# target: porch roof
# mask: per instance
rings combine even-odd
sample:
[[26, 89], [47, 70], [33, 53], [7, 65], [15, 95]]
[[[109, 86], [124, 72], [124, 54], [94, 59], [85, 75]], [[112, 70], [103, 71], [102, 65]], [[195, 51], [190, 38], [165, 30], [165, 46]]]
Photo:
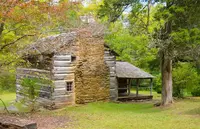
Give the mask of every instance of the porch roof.
[[135, 66], [127, 62], [117, 61], [116, 64], [116, 73], [118, 78], [127, 78], [138, 79], [136, 78], [141, 79], [150, 79], [155, 77], [150, 74]]

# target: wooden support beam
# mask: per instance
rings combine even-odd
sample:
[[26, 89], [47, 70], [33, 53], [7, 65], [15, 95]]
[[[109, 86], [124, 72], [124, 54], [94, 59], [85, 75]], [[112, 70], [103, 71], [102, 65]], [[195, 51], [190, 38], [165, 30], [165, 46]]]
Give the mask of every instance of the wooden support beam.
[[150, 95], [152, 95], [152, 91], [153, 83], [153, 79], [151, 77], [150, 82]]
[[140, 80], [138, 78], [136, 81], [136, 97], [138, 97], [139, 91]]
[[130, 89], [131, 79], [128, 79], [128, 85], [127, 83], [128, 91], [128, 95], [130, 95]]

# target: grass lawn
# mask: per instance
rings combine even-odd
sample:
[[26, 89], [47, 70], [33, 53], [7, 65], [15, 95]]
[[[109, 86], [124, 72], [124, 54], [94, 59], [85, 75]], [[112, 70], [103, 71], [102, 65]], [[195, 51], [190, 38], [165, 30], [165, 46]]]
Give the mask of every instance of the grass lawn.
[[[152, 101], [146, 102], [141, 102], [135, 103], [137, 102], [127, 103], [118, 103], [100, 102], [83, 105], [67, 107], [64, 109], [59, 110], [53, 113], [53, 115], [66, 115], [70, 116], [73, 121], [67, 128], [72, 129], [200, 129], [200, 98], [186, 98], [188, 99], [176, 100], [172, 106], [163, 108], [164, 107], [154, 107]], [[154, 98], [159, 100], [161, 95], [153, 91]], [[149, 94], [149, 91], [141, 91], [138, 93], [145, 94]]]
[[[136, 102], [126, 103], [121, 103], [101, 102], [91, 103], [83, 105], [69, 106], [65, 108], [52, 111], [44, 111], [37, 114], [48, 117], [51, 116], [55, 117], [60, 116], [67, 116], [71, 120], [66, 122], [66, 129], [200, 129], [200, 98], [186, 98], [188, 99], [176, 100], [172, 106], [163, 108], [159, 107], [154, 107], [152, 101], [146, 102], [142, 102], [134, 103]], [[11, 98], [11, 96], [16, 96], [13, 94], [9, 94], [7, 95], [3, 95], [4, 101], [8, 102]], [[158, 99], [160, 95], [153, 93], [153, 94], [159, 96], [155, 99]], [[59, 126], [58, 129], [62, 129]], [[143, 93], [142, 91], [139, 93]]]
[[57, 112], [57, 115], [61, 114], [65, 114], [71, 116], [74, 122], [67, 127], [72, 129], [200, 129], [200, 99], [188, 99], [184, 100], [177, 101], [172, 107], [162, 108], [154, 107], [152, 103], [118, 103], [120, 104], [114, 103], [91, 103], [86, 105], [82, 105], [77, 107], [68, 107]]
[[[8, 106], [10, 102], [14, 101], [16, 97], [16, 94], [14, 93], [7, 92], [0, 94], [0, 98], [3, 100], [6, 105], [7, 106]], [[3, 104], [0, 100], [0, 107], [3, 107]]]

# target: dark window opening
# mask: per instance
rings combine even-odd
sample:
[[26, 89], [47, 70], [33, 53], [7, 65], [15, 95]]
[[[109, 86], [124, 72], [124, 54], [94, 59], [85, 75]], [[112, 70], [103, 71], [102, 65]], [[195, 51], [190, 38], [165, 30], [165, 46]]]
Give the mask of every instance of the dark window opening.
[[72, 90], [73, 82], [66, 82], [66, 90], [67, 92], [71, 92]]

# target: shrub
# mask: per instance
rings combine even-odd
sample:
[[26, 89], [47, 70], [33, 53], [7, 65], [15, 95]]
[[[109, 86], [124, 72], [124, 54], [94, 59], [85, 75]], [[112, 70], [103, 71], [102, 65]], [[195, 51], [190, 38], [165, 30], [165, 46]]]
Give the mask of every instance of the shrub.
[[[36, 101], [40, 95], [41, 91], [42, 85], [48, 85], [47, 88], [50, 86], [50, 88], [52, 87], [52, 81], [48, 79], [44, 78], [35, 78], [37, 77], [33, 78], [26, 77], [24, 78], [23, 78], [21, 82], [21, 86], [23, 87], [20, 91], [20, 93], [24, 95], [24, 99], [20, 101], [25, 102], [29, 102], [30, 104], [29, 106], [32, 111], [36, 110], [38, 105], [37, 105]], [[45, 87], [47, 86], [42, 86]], [[53, 89], [51, 89], [49, 89], [51, 90]]]
[[199, 97], [200, 95], [200, 86], [195, 88], [194, 88], [192, 92], [191, 91], [192, 96]]
[[24, 88], [19, 92], [21, 92], [26, 95], [28, 95], [28, 99], [32, 100], [33, 101], [37, 98], [40, 91], [40, 85], [38, 85], [39, 79], [35, 78], [23, 78], [21, 84], [21, 86]]
[[197, 85], [198, 87], [199, 82], [199, 78], [196, 70], [192, 65], [193, 64], [187, 63], [183, 63], [179, 62], [175, 68], [173, 70], [173, 96], [176, 97], [184, 97], [184, 91], [191, 92]]
[[3, 91], [15, 91], [16, 87], [15, 86], [15, 74], [12, 72], [7, 72], [3, 71], [3, 73], [1, 70], [0, 79], [0, 89], [1, 93]]

